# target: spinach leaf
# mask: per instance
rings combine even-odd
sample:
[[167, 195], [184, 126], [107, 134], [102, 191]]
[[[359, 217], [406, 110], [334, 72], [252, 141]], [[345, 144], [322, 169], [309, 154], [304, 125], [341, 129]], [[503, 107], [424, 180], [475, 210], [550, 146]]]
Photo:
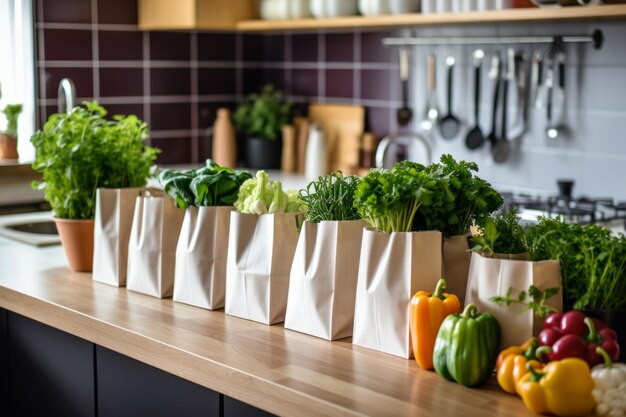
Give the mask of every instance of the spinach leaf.
[[228, 206], [234, 204], [240, 187], [246, 180], [252, 178], [249, 172], [243, 171], [234, 171], [227, 167], [222, 167], [208, 158], [206, 166], [196, 170], [180, 171], [166, 169], [160, 172], [159, 181], [166, 194], [173, 198], [176, 202], [177, 207], [184, 208], [191, 206]]

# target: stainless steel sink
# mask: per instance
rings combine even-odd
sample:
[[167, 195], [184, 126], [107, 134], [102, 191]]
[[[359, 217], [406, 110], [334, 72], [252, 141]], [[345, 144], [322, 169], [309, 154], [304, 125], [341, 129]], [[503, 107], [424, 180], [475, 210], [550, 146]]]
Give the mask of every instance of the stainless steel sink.
[[33, 222], [18, 224], [12, 224], [4, 226], [8, 229], [14, 230], [20, 232], [48, 235], [58, 235], [56, 224], [52, 221], [44, 221], [40, 222]]

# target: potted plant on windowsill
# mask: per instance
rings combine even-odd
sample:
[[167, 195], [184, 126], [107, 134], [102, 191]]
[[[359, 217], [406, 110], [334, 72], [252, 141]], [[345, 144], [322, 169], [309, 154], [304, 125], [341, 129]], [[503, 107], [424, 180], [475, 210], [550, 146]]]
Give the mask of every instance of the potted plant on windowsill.
[[7, 120], [7, 126], [5, 131], [0, 133], [0, 160], [18, 160], [17, 145], [18, 126], [17, 123], [18, 117], [22, 110], [22, 104], [13, 104], [11, 105], [7, 105], [2, 112], [5, 116]]
[[114, 116], [112, 122], [106, 119], [106, 110], [95, 102], [86, 102], [67, 113], [51, 115], [43, 127], [30, 139], [37, 153], [32, 168], [42, 174], [42, 181], [32, 186], [45, 191], [45, 198], [50, 204], [54, 213], [54, 219], [71, 268], [76, 271], [91, 271], [93, 256], [94, 219], [96, 204], [96, 192], [99, 187], [115, 188], [138, 187], [144, 186], [151, 173], [158, 150], [143, 144], [148, 133], [146, 124], [133, 115], [127, 116]]
[[288, 123], [291, 110], [291, 103], [284, 102], [282, 92], [276, 89], [271, 85], [265, 85], [259, 93], [254, 93], [247, 96], [237, 108], [234, 114], [234, 119], [237, 130], [246, 136], [246, 141], [244, 162], [247, 167], [253, 169], [275, 169], [280, 168], [282, 145], [281, 128]]

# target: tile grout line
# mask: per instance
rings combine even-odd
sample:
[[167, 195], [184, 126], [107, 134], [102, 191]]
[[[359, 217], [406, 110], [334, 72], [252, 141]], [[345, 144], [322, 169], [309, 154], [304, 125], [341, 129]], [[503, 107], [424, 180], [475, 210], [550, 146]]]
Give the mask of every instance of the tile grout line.
[[[151, 125], [151, 98], [150, 75], [150, 66], [147, 64], [150, 60], [150, 43], [149, 32], [144, 32], [142, 37], [143, 57], [143, 98], [142, 96], [144, 115], [144, 120], [150, 128]], [[149, 141], [150, 144], [150, 138]]]
[[[44, 29], [37, 29], [38, 49], [38, 63], [41, 62], [37, 69], [39, 78], [39, 97], [45, 99], [47, 98], [47, 91], [46, 78], [45, 43]], [[40, 118], [39, 123], [42, 128], [45, 123], [47, 114], [47, 110], [44, 106], [43, 112], [40, 108], [40, 112], [39, 117]], [[43, 0], [37, 0], [37, 6], [39, 10], [38, 12], [37, 18], [43, 14]]]
[[[190, 70], [191, 72], [191, 93], [192, 91], [191, 103], [192, 107], [191, 112], [191, 125], [193, 133], [191, 137], [191, 159], [195, 162], [199, 162], [199, 137], [197, 133], [199, 123], [198, 104], [199, 72], [197, 67], [192, 66]], [[198, 36], [197, 32], [193, 32], [190, 37], [191, 59], [191, 63], [197, 63], [198, 53]]]
[[93, 65], [92, 69], [93, 85], [93, 95], [95, 100], [100, 100], [100, 85], [99, 62], [99, 54], [98, 33], [99, 29], [98, 24], [98, 0], [91, 0], [91, 19], [92, 55], [92, 61]]
[[[225, 101], [234, 101], [237, 97], [233, 95], [166, 95], [162, 96], [152, 96], [150, 102], [154, 104], [170, 104], [196, 102], [206, 102], [217, 103]], [[101, 104], [123, 105], [126, 104], [143, 104], [146, 97], [144, 96], [106, 96], [101, 98]], [[50, 98], [37, 100], [39, 105], [52, 105], [56, 103], [56, 99]], [[90, 99], [87, 97], [77, 97], [81, 99]]]
[[325, 75], [326, 67], [325, 62], [326, 56], [326, 33], [322, 30], [318, 30], [317, 34], [318, 46], [318, 87], [317, 92], [318, 94], [317, 101], [321, 103], [326, 103], [326, 79]]

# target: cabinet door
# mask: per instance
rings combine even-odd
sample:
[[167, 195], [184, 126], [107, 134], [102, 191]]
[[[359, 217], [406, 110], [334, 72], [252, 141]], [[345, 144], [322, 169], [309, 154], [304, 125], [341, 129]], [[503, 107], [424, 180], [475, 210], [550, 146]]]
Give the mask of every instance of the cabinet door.
[[96, 346], [97, 356], [96, 367], [98, 394], [98, 417], [145, 416], [220, 416], [219, 394], [208, 389], [102, 347]]
[[[6, 310], [0, 308], [0, 404], [4, 405], [2, 408], [11, 406], [9, 400], [11, 398], [9, 390], [10, 389], [9, 378], [9, 369], [8, 346], [8, 314]], [[8, 411], [5, 408], [4, 412]]]
[[8, 311], [8, 323], [12, 409], [16, 416], [95, 416], [94, 368], [94, 345], [84, 340], [14, 313]]
[[264, 411], [247, 404], [226, 396], [224, 396], [224, 417], [237, 417], [241, 416], [252, 417], [268, 417], [273, 415]]

